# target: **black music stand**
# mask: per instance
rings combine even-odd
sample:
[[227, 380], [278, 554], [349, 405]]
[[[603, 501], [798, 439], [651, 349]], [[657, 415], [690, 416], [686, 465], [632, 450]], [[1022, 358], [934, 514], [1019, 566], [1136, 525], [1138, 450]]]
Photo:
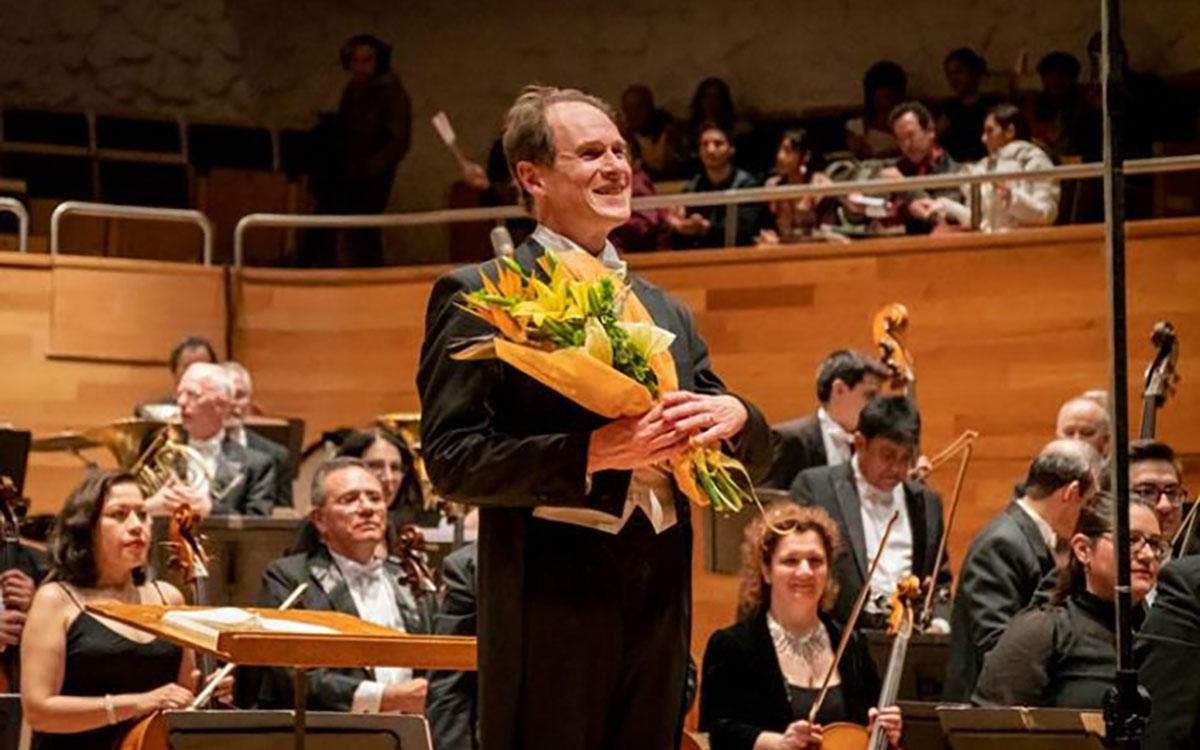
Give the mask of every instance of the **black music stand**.
[[[949, 655], [949, 635], [937, 633], [914, 633], [910, 641], [897, 697], [902, 700], [933, 704], [941, 699]], [[868, 645], [869, 652], [880, 674], [885, 674], [891, 655], [893, 638], [883, 630], [863, 629]]]
[[[171, 711], [163, 713], [168, 735], [168, 747], [172, 750], [210, 750], [216, 746], [224, 750], [290, 750], [295, 739], [292, 711]], [[421, 716], [352, 714], [333, 712], [306, 712], [305, 750], [431, 750], [431, 741], [427, 722]]]
[[1101, 711], [1015, 707], [1009, 708], [978, 708], [967, 706], [942, 706], [935, 710], [951, 750], [1104, 750], [1105, 721]]
[[22, 722], [22, 712], [19, 694], [0, 694], [0, 748], [19, 748]]
[[23, 431], [4, 428], [0, 428], [0, 476], [7, 476], [12, 479], [19, 496], [22, 492], [27, 470], [28, 454], [30, 449], [31, 435], [30, 431]]

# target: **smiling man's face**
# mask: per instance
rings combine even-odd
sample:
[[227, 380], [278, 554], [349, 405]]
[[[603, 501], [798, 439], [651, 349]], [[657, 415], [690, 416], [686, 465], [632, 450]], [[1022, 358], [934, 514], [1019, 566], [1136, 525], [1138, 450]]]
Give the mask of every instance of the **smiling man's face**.
[[537, 200], [539, 220], [573, 239], [605, 236], [612, 229], [626, 222], [630, 215], [631, 185], [632, 173], [627, 154], [627, 145], [614, 122], [600, 109], [584, 102], [561, 102], [550, 106], [545, 112], [555, 147], [555, 156], [551, 165], [534, 165], [534, 181], [525, 180], [525, 187]]

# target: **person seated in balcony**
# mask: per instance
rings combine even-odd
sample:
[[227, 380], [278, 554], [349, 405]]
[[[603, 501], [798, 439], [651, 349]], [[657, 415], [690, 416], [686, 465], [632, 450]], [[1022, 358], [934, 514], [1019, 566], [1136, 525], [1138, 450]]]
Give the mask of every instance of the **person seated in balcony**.
[[898, 145], [888, 116], [894, 108], [907, 99], [907, 77], [903, 69], [894, 62], [883, 60], [872, 65], [865, 74], [863, 82], [864, 104], [862, 116], [850, 119], [845, 124], [846, 147], [859, 159], [876, 159], [894, 156], [898, 150]]
[[979, 139], [987, 115], [999, 102], [995, 96], [980, 91], [982, 80], [987, 71], [987, 61], [968, 46], [952, 50], [944, 59], [943, 68], [946, 80], [952, 92], [952, 96], [942, 102], [939, 108], [938, 127], [939, 141], [957, 163], [967, 163], [977, 161], [985, 157], [988, 153]]
[[944, 204], [948, 213], [958, 225], [970, 226], [973, 198], [977, 194], [979, 198], [980, 230], [984, 232], [1000, 232], [1023, 227], [1053, 226], [1057, 216], [1060, 192], [1058, 182], [1051, 179], [1021, 179], [1019, 173], [1053, 168], [1053, 163], [1048, 154], [1027, 139], [1024, 121], [1018, 108], [1010, 104], [999, 104], [989, 112], [984, 123], [981, 141], [987, 148], [988, 157], [966, 168], [968, 174], [1014, 175], [993, 182], [977, 183], [977, 187], [964, 186], [965, 205], [950, 201]]
[[[190, 365], [197, 362], [215, 364], [219, 362], [214, 346], [208, 339], [197, 335], [187, 335], [178, 341], [169, 352], [168, 362], [172, 378], [172, 389], [177, 388], [181, 378]], [[143, 419], [171, 420], [179, 417], [179, 411], [173, 391], [171, 395], [166, 395], [154, 400], [137, 405], [134, 410], [134, 416]]]
[[[764, 226], [756, 238], [756, 244], [783, 244], [799, 242], [811, 237], [818, 226], [823, 210], [822, 200], [816, 195], [791, 199], [771, 201], [767, 205], [768, 214], [763, 214]], [[832, 181], [821, 172], [813, 172], [810, 167], [813, 159], [813, 151], [808, 133], [801, 129], [787, 130], [781, 138], [776, 154], [774, 173], [763, 183], [766, 187], [789, 186], [807, 184], [828, 184]]]
[[1089, 151], [1087, 133], [1088, 129], [1085, 92], [1079, 82], [1081, 67], [1079, 60], [1069, 52], [1055, 51], [1047, 54], [1038, 62], [1037, 71], [1042, 80], [1042, 91], [1026, 99], [1022, 107], [1032, 140], [1044, 148], [1056, 162], [1061, 162], [1065, 156], [1085, 156], [1085, 151]]
[[[716, 122], [707, 122], [698, 130], [700, 159], [704, 168], [684, 187], [685, 194], [756, 187], [758, 183], [749, 173], [736, 167], [733, 162], [735, 152], [730, 129]], [[726, 207], [722, 205], [697, 207], [676, 207], [667, 211], [666, 220], [672, 232], [671, 244], [675, 249], [717, 248], [726, 246]], [[737, 225], [733, 245], [751, 245], [759, 227], [760, 207], [754, 204], [741, 204], [736, 208]]]
[[[902, 155], [896, 165], [881, 171], [880, 176], [886, 179], [952, 174], [959, 171], [959, 166], [938, 143], [935, 122], [929, 109], [919, 102], [911, 101], [900, 104], [892, 110], [889, 118]], [[908, 191], [901, 199], [900, 210], [908, 234], [925, 234], [948, 222], [945, 199], [962, 203], [964, 199], [958, 187]]]
[[643, 168], [651, 180], [677, 179], [686, 177], [687, 143], [681, 143], [679, 138], [682, 128], [666, 110], [657, 107], [650, 87], [640, 84], [636, 84], [628, 87], [621, 95], [621, 108], [624, 121], [624, 129], [632, 151], [635, 145], [641, 156]]

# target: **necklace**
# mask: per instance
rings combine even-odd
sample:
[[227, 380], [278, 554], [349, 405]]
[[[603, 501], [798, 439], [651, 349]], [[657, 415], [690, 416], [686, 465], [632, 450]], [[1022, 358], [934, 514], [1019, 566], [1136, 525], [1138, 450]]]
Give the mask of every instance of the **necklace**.
[[828, 636], [819, 619], [809, 632], [799, 635], [792, 634], [768, 614], [768, 627], [777, 653], [784, 654], [789, 654], [807, 663], [812, 663], [829, 648]]

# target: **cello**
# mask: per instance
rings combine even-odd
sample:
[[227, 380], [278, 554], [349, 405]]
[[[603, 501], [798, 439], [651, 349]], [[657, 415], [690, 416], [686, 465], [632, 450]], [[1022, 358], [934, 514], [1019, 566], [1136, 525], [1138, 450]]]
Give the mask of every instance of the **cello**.
[[1144, 439], [1155, 439], [1157, 423], [1157, 413], [1174, 393], [1179, 376], [1176, 371], [1179, 353], [1179, 342], [1174, 326], [1168, 321], [1161, 321], [1155, 324], [1151, 336], [1151, 343], [1156, 347], [1156, 354], [1147, 367], [1144, 382], [1142, 413], [1139, 438]]

